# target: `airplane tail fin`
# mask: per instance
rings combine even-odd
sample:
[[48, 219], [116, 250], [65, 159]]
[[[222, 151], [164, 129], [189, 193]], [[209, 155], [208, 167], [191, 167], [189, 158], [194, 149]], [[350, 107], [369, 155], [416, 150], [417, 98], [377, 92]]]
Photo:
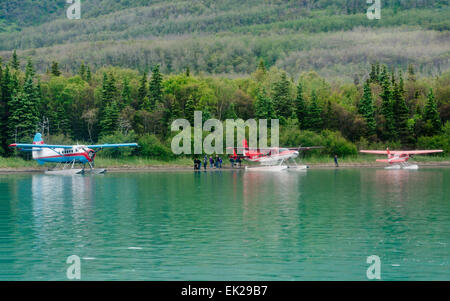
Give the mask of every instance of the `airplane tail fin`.
[[243, 151], [243, 155], [246, 156], [247, 154], [248, 148], [248, 144], [246, 139], [243, 139], [243, 146], [244, 150]]
[[41, 133], [36, 133], [33, 140], [33, 144], [44, 144], [44, 141], [43, 141]]

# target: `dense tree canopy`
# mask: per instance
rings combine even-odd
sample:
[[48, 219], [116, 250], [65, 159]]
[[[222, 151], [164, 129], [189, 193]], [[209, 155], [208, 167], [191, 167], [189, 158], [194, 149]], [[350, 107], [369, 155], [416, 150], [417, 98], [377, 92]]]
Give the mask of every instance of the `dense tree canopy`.
[[89, 63], [83, 63], [74, 75], [49, 73], [40, 74], [35, 72], [31, 60], [24, 67], [24, 71], [14, 69], [9, 62], [0, 66], [0, 94], [2, 155], [12, 155], [6, 145], [17, 140], [31, 142], [34, 131], [42, 129], [42, 120], [48, 120], [47, 141], [63, 136], [65, 140], [93, 142], [111, 140], [141, 139], [145, 143], [156, 143], [157, 147], [145, 147], [145, 155], [151, 155], [148, 149], [157, 149], [159, 154], [168, 154], [171, 134], [170, 125], [174, 119], [183, 118], [193, 122], [194, 110], [202, 110], [204, 118], [215, 118], [222, 120], [229, 118], [283, 118], [280, 144], [299, 145], [323, 143], [326, 147], [323, 153], [354, 154], [357, 145], [368, 147], [394, 146], [412, 148], [418, 145], [424, 147], [425, 141], [434, 141], [429, 147], [441, 147], [448, 151], [448, 138], [445, 134], [449, 121], [448, 116], [450, 72], [445, 73], [441, 77], [423, 78], [416, 75], [412, 78], [413, 66], [409, 67], [408, 76], [405, 84], [400, 71], [388, 73], [389, 67], [382, 65], [369, 69], [362, 84], [344, 84], [332, 86], [314, 72], [305, 72], [297, 80], [289, 79], [284, 71], [259, 65], [252, 75], [233, 79], [209, 77], [185, 72], [173, 75], [161, 74], [158, 65], [153, 66], [151, 75], [134, 70], [110, 67], [98, 69], [88, 77]]

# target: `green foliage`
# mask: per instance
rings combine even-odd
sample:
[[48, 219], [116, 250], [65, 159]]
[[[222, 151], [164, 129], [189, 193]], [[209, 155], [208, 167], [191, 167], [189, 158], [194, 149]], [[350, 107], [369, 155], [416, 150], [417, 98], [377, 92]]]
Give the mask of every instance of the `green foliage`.
[[55, 76], [60, 76], [61, 74], [60, 70], [59, 72], [59, 67], [58, 62], [54, 61], [53, 60], [51, 67], [51, 74], [53, 74]]
[[315, 131], [319, 131], [322, 129], [323, 121], [321, 115], [321, 110], [318, 104], [317, 95], [315, 91], [316, 90], [313, 90], [311, 95], [311, 99], [310, 104], [308, 108], [308, 112], [305, 121], [305, 127], [308, 129]]
[[427, 103], [424, 110], [425, 133], [429, 136], [431, 136], [437, 134], [441, 132], [442, 125], [438, 111], [434, 95], [432, 89], [430, 89], [428, 96]]
[[[364, 85], [363, 93], [360, 84], [330, 83], [314, 72], [301, 73], [295, 98], [293, 81], [283, 71], [275, 67], [268, 69], [261, 64], [251, 76], [235, 78], [215, 77], [182, 73], [174, 75], [155, 76], [158, 72], [155, 66], [151, 79], [161, 92], [154, 108], [142, 108], [139, 102], [141, 92], [145, 92], [145, 99], [149, 99], [150, 91], [146, 76], [136, 70], [111, 67], [99, 69], [91, 74], [91, 78], [87, 81], [89, 68], [72, 76], [65, 74], [61, 76], [34, 74], [34, 67], [30, 60], [23, 72], [7, 66], [0, 68], [1, 147], [4, 155], [8, 154], [7, 144], [15, 139], [17, 127], [18, 141], [30, 141], [39, 126], [39, 122], [48, 118], [51, 134], [75, 141], [88, 141], [94, 143], [134, 142], [142, 138], [148, 147], [139, 150], [135, 155], [152, 156], [153, 151], [159, 158], [170, 158], [167, 143], [171, 136], [170, 125], [175, 118], [186, 118], [192, 123], [195, 110], [203, 111], [203, 118], [216, 118], [220, 120], [259, 118], [270, 119], [277, 117], [273, 98], [277, 99], [282, 120], [280, 132], [282, 146], [315, 145], [324, 145], [325, 149], [313, 151], [317, 154], [326, 155], [352, 156], [355, 152], [355, 145], [374, 148], [389, 146], [399, 148], [416, 147], [416, 138], [424, 148], [427, 142], [445, 147], [445, 134], [441, 130], [439, 115], [445, 120], [450, 72], [438, 77], [423, 78], [414, 74], [414, 82], [409, 71], [407, 83], [404, 88], [401, 73], [393, 73], [384, 65], [374, 65], [375, 81]], [[366, 128], [375, 124], [378, 135], [368, 135]], [[399, 136], [393, 136], [385, 117], [391, 115], [390, 125]], [[109, 156], [118, 156], [119, 149], [104, 153]], [[287, 116], [282, 106], [291, 111], [291, 115]], [[420, 139], [427, 134], [433, 139]], [[426, 132], [430, 129], [440, 129], [435, 132]], [[432, 86], [435, 92], [428, 93]]]
[[[365, 118], [367, 127], [366, 136], [368, 137], [372, 137], [375, 133], [376, 127], [376, 123], [374, 113], [374, 108], [372, 96], [372, 93], [369, 82], [367, 80], [364, 86], [364, 94], [359, 106], [359, 113]], [[375, 81], [377, 77], [376, 70], [375, 72], [373, 80], [372, 78], [371, 80]]]
[[[109, 135], [104, 135], [99, 139], [98, 144], [104, 144], [108, 143], [111, 144], [128, 143], [136, 141], [137, 137], [133, 130], [125, 134], [125, 133], [117, 131]], [[105, 148], [101, 153], [101, 157], [110, 157], [114, 158], [125, 157], [130, 156], [135, 150], [131, 148]]]
[[261, 87], [257, 95], [255, 103], [255, 117], [259, 119], [264, 119], [269, 120], [277, 117], [276, 116], [276, 115], [273, 102], [271, 98], [268, 96], [266, 91], [264, 87]]
[[299, 125], [300, 128], [306, 128], [305, 120], [308, 112], [307, 109], [307, 105], [303, 96], [303, 90], [302, 85], [299, 81], [297, 88], [297, 94], [296, 98], [294, 102], [295, 106], [295, 111]]
[[162, 83], [162, 79], [163, 81], [162, 75], [160, 72], [160, 66], [156, 64], [152, 71], [152, 74], [151, 79], [149, 85], [149, 92], [150, 110], [153, 110], [156, 106], [158, 104], [162, 102], [163, 98]]
[[174, 156], [170, 148], [164, 145], [155, 135], [150, 134], [146, 134], [139, 138], [138, 144], [140, 146], [138, 151], [140, 155], [147, 157], [156, 158], [164, 160], [173, 159]]

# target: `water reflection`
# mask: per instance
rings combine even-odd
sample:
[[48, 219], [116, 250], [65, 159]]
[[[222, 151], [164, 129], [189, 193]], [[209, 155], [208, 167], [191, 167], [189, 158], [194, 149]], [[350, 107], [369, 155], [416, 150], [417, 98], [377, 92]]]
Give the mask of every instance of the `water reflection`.
[[236, 171], [157, 173], [133, 173], [65, 177], [42, 175], [0, 176], [0, 248], [0, 280], [23, 279], [33, 280], [64, 279], [65, 258], [73, 253], [90, 260], [84, 264], [84, 280], [249, 280], [364, 280], [366, 268], [365, 257], [374, 254], [381, 256], [383, 264], [383, 279], [448, 279], [449, 255], [448, 251], [450, 222], [449, 181], [450, 170], [443, 169], [414, 171], [369, 169], [365, 170], [338, 169], [301, 172], [264, 173]]

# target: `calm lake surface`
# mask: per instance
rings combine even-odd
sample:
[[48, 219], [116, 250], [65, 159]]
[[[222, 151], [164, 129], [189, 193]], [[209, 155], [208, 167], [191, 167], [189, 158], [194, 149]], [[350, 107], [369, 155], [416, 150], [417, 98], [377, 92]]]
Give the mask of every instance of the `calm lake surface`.
[[66, 280], [67, 257], [74, 254], [81, 258], [81, 280], [366, 280], [367, 257], [374, 254], [381, 258], [381, 280], [450, 280], [450, 169], [423, 169], [416, 171], [369, 169], [309, 170], [305, 172], [247, 172], [241, 171], [116, 173], [86, 176], [52, 176], [40, 174], [0, 175], [0, 280]]

